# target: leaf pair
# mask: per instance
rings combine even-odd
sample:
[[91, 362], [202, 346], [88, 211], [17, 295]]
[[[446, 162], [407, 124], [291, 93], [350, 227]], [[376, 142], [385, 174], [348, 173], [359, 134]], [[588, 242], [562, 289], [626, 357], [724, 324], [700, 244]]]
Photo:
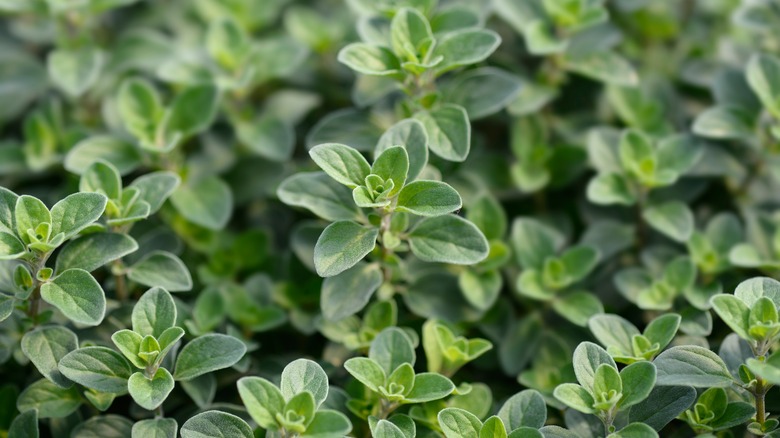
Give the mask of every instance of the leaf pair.
[[243, 377], [238, 382], [239, 394], [251, 417], [263, 428], [270, 431], [279, 431], [283, 434], [292, 433], [302, 437], [313, 436], [324, 438], [341, 438], [351, 431], [351, 424], [347, 417], [335, 410], [320, 409], [328, 394], [328, 377], [318, 364], [309, 360], [299, 359], [287, 365], [282, 373], [280, 387], [261, 377]]

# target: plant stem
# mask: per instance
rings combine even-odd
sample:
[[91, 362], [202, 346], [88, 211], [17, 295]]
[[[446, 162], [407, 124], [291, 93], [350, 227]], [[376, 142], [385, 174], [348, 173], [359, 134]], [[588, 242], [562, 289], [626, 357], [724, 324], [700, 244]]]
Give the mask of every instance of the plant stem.
[[155, 412], [155, 418], [158, 419], [163, 418], [164, 416], [164, 412], [162, 406], [163, 405], [161, 405], [157, 407], [154, 412]]
[[31, 296], [27, 313], [28, 317], [32, 320], [33, 326], [37, 326], [37, 319], [39, 311], [41, 298], [40, 291], [40, 283], [38, 283], [35, 288]]
[[764, 380], [760, 377], [756, 375], [756, 384], [754, 396], [755, 397], [756, 421], [760, 424], [763, 430], [766, 419], [765, 405], [765, 401], [766, 389], [764, 385]]
[[114, 277], [115, 283], [115, 291], [116, 297], [120, 302], [124, 302], [127, 300], [128, 292], [127, 284], [124, 272], [124, 265], [121, 259], [113, 261], [113, 267], [112, 272]]

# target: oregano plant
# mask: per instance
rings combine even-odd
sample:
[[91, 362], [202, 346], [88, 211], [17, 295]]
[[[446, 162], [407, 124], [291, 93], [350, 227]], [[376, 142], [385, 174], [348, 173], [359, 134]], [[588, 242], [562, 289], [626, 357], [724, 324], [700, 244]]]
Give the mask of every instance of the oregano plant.
[[207, 0], [169, 2], [128, 0], [0, 0], [0, 438], [611, 438], [780, 436], [780, 281], [780, 38], [777, 0], [666, 1], [625, 0]]

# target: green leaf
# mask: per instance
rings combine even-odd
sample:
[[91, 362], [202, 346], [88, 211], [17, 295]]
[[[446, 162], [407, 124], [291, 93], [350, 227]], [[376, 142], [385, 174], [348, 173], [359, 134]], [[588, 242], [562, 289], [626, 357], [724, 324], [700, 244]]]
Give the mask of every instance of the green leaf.
[[73, 98], [81, 96], [97, 82], [103, 65], [103, 53], [95, 47], [86, 46], [78, 49], [56, 49], [50, 52], [47, 59], [47, 65], [49, 76], [53, 83], [69, 96]]
[[277, 191], [277, 195], [281, 201], [288, 205], [305, 208], [321, 218], [331, 221], [348, 220], [356, 219], [359, 215], [350, 191], [322, 172], [302, 172], [285, 179], [280, 185]]
[[608, 435], [608, 438], [658, 438], [658, 433], [649, 426], [645, 424], [641, 423], [632, 423], [625, 427], [619, 431]]
[[419, 222], [409, 234], [409, 242], [413, 253], [422, 260], [428, 262], [436, 262], [456, 264], [473, 264], [484, 260], [488, 254], [488, 243], [481, 231], [471, 223], [466, 220], [454, 215], [441, 215], [443, 216], [428, 217]]
[[345, 145], [334, 143], [317, 145], [308, 152], [315, 163], [332, 178], [338, 182], [347, 186], [352, 189], [358, 186], [365, 184], [365, 179], [371, 172], [371, 168], [367, 161], [357, 150]]
[[776, 307], [780, 307], [780, 282], [772, 278], [766, 277], [754, 277], [740, 283], [735, 290], [734, 295], [749, 307], [752, 307], [759, 298], [766, 297], [770, 299], [774, 302]]
[[573, 282], [579, 281], [587, 276], [599, 262], [600, 256], [599, 252], [594, 247], [584, 246], [575, 246], [568, 249], [561, 255], [560, 259], [565, 268], [566, 272]]
[[170, 107], [168, 116], [164, 122], [166, 132], [170, 134], [180, 134], [182, 138], [186, 138], [206, 130], [213, 122], [219, 107], [220, 93], [216, 86], [210, 85], [197, 85], [186, 89], [175, 98]]
[[150, 210], [149, 214], [153, 214], [161, 208], [166, 199], [170, 197], [180, 185], [181, 179], [177, 174], [167, 171], [159, 171], [145, 174], [134, 180], [130, 187], [138, 188], [140, 191], [139, 200], [145, 202], [150, 205]]
[[42, 201], [34, 197], [26, 195], [23, 195], [17, 198], [14, 215], [16, 223], [17, 233], [26, 243], [29, 243], [28, 229], [35, 232], [39, 225], [43, 223], [47, 223], [51, 224], [52, 219], [49, 210]]
[[285, 162], [289, 160], [294, 152], [295, 144], [295, 131], [289, 122], [275, 116], [264, 115], [254, 120], [244, 122], [240, 121], [234, 122], [236, 133], [241, 142], [247, 146], [250, 151], [266, 159], [277, 162]]
[[573, 356], [573, 361], [574, 371], [578, 382], [584, 387], [591, 391], [594, 384], [594, 376], [597, 369], [600, 365], [606, 364], [616, 369], [616, 365], [613, 359], [604, 349], [597, 345], [590, 342], [581, 342], [575, 350]]
[[52, 228], [51, 235], [55, 236], [60, 233], [64, 233], [66, 240], [90, 225], [101, 217], [105, 209], [107, 203], [107, 199], [104, 195], [95, 193], [76, 193], [68, 196], [54, 205], [51, 210]]
[[414, 365], [416, 358], [413, 344], [406, 333], [400, 329], [395, 327], [391, 327], [384, 330], [377, 335], [372, 342], [369, 350], [368, 357], [380, 365], [386, 375], [390, 375], [399, 366], [405, 363]]
[[479, 273], [472, 270], [463, 270], [458, 277], [458, 284], [461, 291], [468, 302], [477, 309], [485, 311], [492, 307], [498, 298], [503, 284], [501, 274], [495, 271], [488, 271], [483, 273]]
[[15, 308], [16, 301], [14, 298], [3, 295], [0, 295], [0, 322], [1, 322], [8, 318], [13, 312]]
[[140, 150], [131, 144], [111, 136], [103, 135], [89, 137], [79, 142], [69, 150], [64, 160], [64, 165], [65, 169], [73, 173], [80, 174], [84, 173], [91, 165], [98, 161], [102, 160], [112, 164], [123, 175], [129, 173], [138, 167], [141, 163], [141, 157]]
[[528, 389], [520, 392], [509, 398], [502, 406], [497, 415], [504, 423], [510, 431], [522, 427], [530, 427], [536, 429], [541, 428], [546, 421], [547, 415], [547, 411], [545, 401], [541, 394], [537, 391]]
[[324, 402], [328, 395], [328, 378], [321, 366], [315, 362], [305, 359], [298, 359], [287, 365], [282, 372], [280, 388], [285, 399], [289, 400], [294, 396], [302, 392], [307, 391], [312, 394], [317, 407], [318, 407]]
[[106, 307], [106, 299], [100, 284], [87, 271], [80, 269], [70, 269], [63, 272], [51, 281], [43, 284], [40, 290], [42, 299], [55, 306], [70, 320], [86, 325], [95, 326], [101, 323], [105, 315]]
[[132, 327], [135, 332], [143, 336], [151, 335], [162, 340], [161, 335], [169, 328], [173, 327], [176, 323], [177, 313], [176, 307], [172, 297], [165, 289], [155, 287], [145, 292], [134, 306], [132, 314]]
[[77, 386], [65, 389], [58, 386], [46, 379], [41, 379], [28, 386], [19, 396], [16, 403], [17, 408], [20, 412], [24, 412], [35, 409], [38, 413], [40, 418], [61, 418], [66, 417], [76, 411], [82, 402]]
[[559, 401], [565, 405], [580, 412], [588, 414], [595, 413], [593, 406], [594, 404], [594, 400], [588, 391], [582, 386], [571, 383], [565, 383], [557, 386], [554, 391], [554, 397]]
[[142, 141], [152, 145], [158, 141], [156, 130], [164, 115], [164, 109], [158, 92], [150, 82], [141, 78], [129, 78], [122, 82], [117, 98], [117, 110], [126, 130], [134, 136]]
[[351, 268], [334, 276], [326, 278], [323, 282], [320, 301], [322, 312], [326, 319], [335, 321], [341, 320], [358, 312], [363, 309], [371, 297], [384, 281], [380, 268], [377, 264], [369, 264], [360, 262]]
[[474, 415], [467, 411], [462, 409], [449, 407], [439, 411], [437, 417], [442, 431], [447, 438], [480, 438], [480, 431], [482, 428], [482, 422]]
[[636, 197], [624, 176], [617, 173], [600, 173], [590, 181], [587, 187], [587, 197], [591, 202], [601, 205], [609, 205], [616, 204], [630, 206], [636, 202]]
[[370, 389], [375, 392], [379, 392], [378, 387], [385, 385], [386, 373], [378, 363], [371, 359], [362, 357], [349, 358], [344, 364], [344, 367], [351, 375]]
[[[492, 416], [486, 420], [481, 430], [480, 431], [479, 438], [503, 438], [507, 437], [506, 427], [500, 418], [495, 416]], [[539, 433], [535, 429], [529, 428], [538, 434]]]
[[98, 160], [89, 166], [83, 173], [79, 182], [79, 190], [82, 192], [93, 192], [102, 194], [106, 196], [110, 199], [119, 199], [122, 191], [122, 182], [121, 177], [116, 167], [104, 160]]
[[631, 364], [624, 368], [620, 372], [620, 376], [622, 383], [622, 397], [619, 403], [621, 409], [634, 405], [646, 399], [655, 385], [656, 379], [656, 371], [655, 367], [652, 363], [643, 361]]
[[671, 201], [663, 204], [651, 207], [647, 209], [643, 212], [643, 217], [652, 227], [673, 240], [680, 242], [687, 242], [690, 238], [694, 230], [694, 221], [693, 214], [686, 204], [679, 201]]
[[16, 259], [24, 255], [27, 251], [24, 243], [12, 234], [4, 231], [0, 231], [0, 260], [9, 260]]
[[388, 193], [388, 197], [392, 197], [399, 192], [406, 182], [409, 169], [409, 158], [405, 148], [402, 146], [394, 146], [385, 149], [378, 155], [371, 168], [371, 174], [378, 175], [385, 181], [392, 180], [394, 184], [394, 188]]
[[177, 357], [174, 375], [175, 380], [188, 380], [199, 376], [203, 374], [232, 366], [242, 358], [247, 350], [244, 343], [234, 337], [221, 334], [207, 334], [193, 340], [184, 346]]
[[407, 8], [402, 8], [394, 15], [390, 28], [390, 38], [393, 51], [406, 60], [415, 62], [422, 61], [428, 53], [429, 49], [433, 46], [435, 40], [429, 23], [425, 16], [415, 9]]
[[750, 325], [749, 321], [750, 309], [738, 298], [732, 295], [723, 294], [712, 297], [711, 302], [713, 309], [724, 322], [738, 335], [743, 339], [750, 340], [751, 338], [748, 332]]
[[[428, 162], [428, 137], [425, 128], [421, 122], [415, 119], [406, 119], [397, 123], [384, 132], [378, 142], [374, 151], [374, 156], [379, 157], [384, 151], [396, 146], [403, 146], [407, 151], [409, 165], [407, 179], [409, 181], [415, 180]], [[400, 190], [402, 184], [396, 184], [396, 187]]]
[[748, 83], [759, 99], [764, 107], [776, 118], [780, 118], [780, 61], [772, 55], [759, 54], [752, 57], [746, 68], [746, 78]]
[[731, 139], [736, 140], [747, 139], [754, 135], [754, 121], [751, 115], [741, 108], [733, 106], [718, 106], [708, 108], [697, 116], [692, 127], [693, 133], [704, 137], [716, 139]]
[[225, 227], [231, 216], [233, 208], [233, 197], [231, 189], [226, 183], [216, 176], [210, 176], [195, 182], [190, 182], [179, 187], [170, 198], [173, 205], [184, 218], [193, 223], [212, 230], [220, 230]]
[[650, 342], [659, 344], [660, 348], [663, 349], [671, 342], [680, 326], [681, 315], [671, 313], [669, 314], [662, 315], [652, 320], [646, 327], [643, 334]]
[[242, 419], [234, 415], [219, 411], [211, 410], [199, 414], [192, 417], [183, 424], [180, 431], [182, 438], [252, 438], [254, 437], [251, 427]]
[[107, 347], [93, 346], [78, 349], [69, 353], [60, 360], [58, 366], [61, 373], [69, 379], [88, 388], [103, 392], [115, 394], [127, 394], [127, 381], [132, 373], [131, 366], [123, 356]]
[[778, 384], [780, 381], [780, 353], [775, 352], [769, 356], [764, 360], [760, 360], [755, 358], [751, 358], [747, 359], [746, 364], [750, 371], [772, 384]]
[[716, 354], [705, 348], [693, 345], [686, 345], [674, 347], [662, 353], [655, 359], [654, 363], [657, 369], [657, 385], [664, 386], [685, 385], [696, 387], [729, 387], [734, 381], [725, 364]]
[[438, 42], [433, 52], [432, 57], [443, 56], [443, 61], [436, 66], [437, 73], [441, 73], [461, 66], [465, 66], [478, 63], [484, 60], [488, 57], [497, 49], [501, 42], [501, 37], [494, 31], [482, 29], [464, 29], [449, 33], [442, 37]]
[[309, 425], [301, 437], [318, 438], [340, 438], [347, 435], [353, 428], [348, 418], [340, 412], [333, 410], [319, 410], [315, 415], [313, 420]]
[[494, 67], [484, 67], [465, 72], [444, 86], [442, 93], [447, 102], [462, 106], [467, 112], [470, 120], [477, 120], [491, 115], [498, 112], [511, 103], [518, 95], [525, 85], [519, 77]]
[[191, 276], [187, 267], [178, 257], [171, 253], [164, 251], [153, 251], [127, 269], [127, 275], [129, 279], [141, 284], [152, 287], [160, 287], [172, 292], [185, 291], [191, 290], [193, 285]]
[[399, 427], [387, 420], [379, 420], [376, 425], [374, 429], [372, 434], [374, 438], [408, 438]]
[[608, 314], [596, 315], [588, 321], [588, 326], [596, 339], [610, 351], [620, 352], [621, 355], [633, 355], [632, 337], [640, 335], [639, 330], [631, 323], [618, 315]]
[[553, 309], [560, 315], [572, 323], [583, 327], [587, 325], [592, 318], [604, 312], [604, 307], [598, 297], [588, 292], [583, 291], [579, 292], [568, 293], [561, 297], [556, 297], [552, 302]]
[[15, 233], [17, 229], [15, 223], [14, 213], [18, 198], [16, 194], [9, 190], [3, 187], [0, 187], [0, 231], [3, 231], [11, 233]]
[[121, 416], [112, 414], [103, 416], [95, 416], [75, 427], [72, 432], [72, 436], [77, 436], [80, 438], [125, 438], [131, 435], [132, 431], [132, 422]]
[[663, 428], [692, 405], [696, 399], [697, 394], [694, 388], [687, 386], [656, 386], [645, 400], [631, 407], [628, 416], [628, 421], [644, 423], [659, 431]]
[[138, 421], [132, 425], [132, 438], [176, 438], [178, 429], [178, 425], [175, 419], [169, 418], [157, 418]]
[[279, 389], [269, 381], [259, 377], [242, 377], [237, 383], [239, 394], [249, 414], [255, 422], [265, 429], [274, 429], [278, 427], [276, 421], [276, 415], [282, 413], [284, 409], [285, 401], [284, 397]]
[[387, 48], [364, 43], [353, 43], [346, 46], [340, 50], [337, 57], [338, 61], [355, 71], [366, 75], [383, 76], [394, 76], [400, 74], [400, 65], [399, 61], [393, 53]]
[[419, 112], [414, 116], [423, 124], [429, 140], [428, 146], [435, 154], [449, 161], [461, 162], [465, 160], [470, 150], [471, 126], [465, 109], [461, 106], [450, 104], [445, 104], [433, 110]]
[[136, 372], [128, 379], [128, 391], [135, 402], [145, 409], [150, 410], [157, 409], [165, 400], [173, 389], [175, 384], [172, 376], [165, 368], [159, 367], [151, 379], [147, 378], [142, 372]]
[[147, 362], [138, 355], [144, 337], [137, 333], [131, 330], [124, 329], [116, 332], [111, 336], [112, 341], [122, 354], [134, 365], [138, 368], [143, 369], [148, 365]]
[[128, 235], [119, 233], [95, 233], [82, 236], [66, 244], [58, 254], [56, 262], [55, 273], [59, 274], [67, 270], [76, 268], [91, 272], [108, 263], [121, 258], [136, 251], [138, 247], [137, 242]]
[[636, 71], [630, 63], [619, 54], [609, 51], [599, 51], [583, 57], [567, 57], [565, 62], [567, 69], [597, 80], [610, 84], [625, 86], [636, 86], [639, 82], [639, 77]]
[[34, 409], [32, 410], [28, 410], [15, 417], [8, 430], [8, 437], [21, 438], [39, 438], [38, 417], [38, 411]]
[[438, 216], [453, 212], [460, 209], [462, 205], [462, 201], [459, 194], [452, 187], [445, 183], [436, 181], [419, 180], [421, 181], [415, 181], [403, 187], [398, 196], [396, 211], [403, 211], [422, 216]]
[[365, 227], [352, 221], [339, 221], [331, 224], [324, 230], [318, 239], [314, 249], [314, 263], [317, 273], [323, 277], [330, 277], [338, 274], [354, 266], [375, 248], [378, 235], [378, 229]]
[[455, 385], [449, 379], [442, 375], [437, 373], [420, 373], [415, 376], [414, 383], [411, 392], [404, 397], [404, 403], [421, 403], [441, 399], [451, 394], [455, 389]]
[[511, 235], [513, 250], [521, 267], [528, 269], [541, 269], [544, 263], [547, 258], [556, 254], [559, 248], [563, 246], [565, 238], [558, 230], [548, 225], [542, 223], [534, 219], [521, 217], [514, 220], [512, 227]]
[[22, 351], [44, 377], [61, 387], [66, 388], [72, 386], [72, 382], [63, 376], [58, 369], [58, 363], [64, 356], [78, 348], [78, 339], [76, 335], [65, 327], [55, 326], [45, 326], [26, 333], [21, 340], [21, 347]]

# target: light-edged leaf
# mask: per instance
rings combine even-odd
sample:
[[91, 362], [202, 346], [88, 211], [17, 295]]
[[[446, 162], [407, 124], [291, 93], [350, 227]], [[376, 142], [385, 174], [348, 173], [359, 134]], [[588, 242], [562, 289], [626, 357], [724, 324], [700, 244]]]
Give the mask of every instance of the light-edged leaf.
[[214, 410], [210, 410], [193, 416], [182, 425], [180, 433], [182, 438], [252, 438], [254, 437], [251, 427], [242, 419], [234, 415], [224, 412]]
[[246, 345], [235, 337], [227, 335], [213, 333], [201, 336], [191, 341], [184, 346], [177, 357], [174, 374], [175, 380], [188, 380], [199, 376], [203, 374], [232, 366], [242, 358], [246, 351]]
[[134, 423], [132, 429], [132, 434], [131, 438], [176, 438], [178, 430], [178, 424], [175, 419], [169, 418], [157, 418], [153, 419], [141, 420]]
[[454, 215], [441, 215], [443, 216], [428, 217], [419, 222], [411, 232], [409, 239], [411, 249], [416, 256], [424, 261], [457, 264], [474, 264], [483, 260], [488, 256], [489, 245], [481, 231], [471, 223], [464, 219]]
[[453, 212], [460, 209], [462, 205], [462, 201], [457, 191], [448, 184], [438, 181], [418, 180], [405, 185], [398, 195], [396, 211], [402, 211], [422, 216], [438, 216]]
[[279, 388], [265, 379], [253, 376], [240, 378], [237, 384], [240, 397], [246, 407], [248, 412], [252, 419], [262, 427], [268, 429], [273, 429], [277, 427], [276, 416], [283, 412], [285, 404], [285, 400]]
[[371, 167], [365, 158], [355, 149], [345, 145], [336, 143], [326, 143], [314, 147], [310, 149], [309, 154], [313, 161], [327, 174], [336, 181], [353, 189], [358, 186], [365, 184], [365, 179], [371, 172]]
[[221, 230], [226, 226], [232, 214], [233, 206], [233, 196], [230, 187], [222, 180], [214, 175], [194, 182], [188, 182], [182, 185], [171, 195], [170, 199], [176, 210], [190, 222], [212, 230]]
[[127, 381], [133, 373], [130, 363], [121, 355], [115, 351], [105, 347], [92, 346], [78, 349], [69, 353], [62, 358], [58, 365], [60, 372], [69, 379], [88, 388], [103, 392], [115, 394], [127, 394]]
[[282, 372], [280, 388], [285, 399], [289, 400], [294, 396], [302, 392], [307, 391], [311, 393], [318, 408], [324, 402], [328, 395], [328, 379], [327, 375], [320, 365], [313, 361], [306, 359], [298, 359], [287, 365]]
[[321, 218], [331, 221], [348, 220], [353, 220], [359, 217], [359, 211], [354, 202], [350, 191], [323, 172], [301, 172], [289, 177], [282, 182], [277, 190], [277, 195], [281, 201], [288, 205], [305, 208]]
[[152, 251], [145, 256], [140, 260], [127, 269], [127, 276], [131, 280], [144, 285], [152, 287], [160, 287], [172, 292], [187, 291], [192, 289], [193, 284], [191, 275], [186, 265], [175, 255], [166, 251]]
[[428, 137], [428, 146], [433, 153], [449, 161], [461, 162], [465, 160], [469, 153], [471, 144], [471, 126], [465, 109], [459, 105], [445, 104], [433, 110], [418, 112], [414, 117], [423, 124]]
[[24, 389], [16, 401], [16, 405], [20, 412], [24, 412], [35, 409], [38, 411], [39, 418], [61, 418], [66, 417], [76, 411], [82, 403], [82, 399], [76, 386], [66, 389], [59, 386], [46, 379], [41, 379], [31, 384]]
[[177, 317], [177, 311], [176, 306], [171, 295], [163, 288], [155, 287], [145, 292], [134, 306], [131, 318], [133, 330], [143, 336], [150, 335], [161, 339], [161, 335], [168, 329], [175, 325]]
[[683, 385], [697, 387], [729, 387], [734, 381], [725, 363], [717, 355], [706, 348], [694, 345], [684, 345], [670, 348], [659, 355], [653, 362], [657, 369], [657, 384], [661, 386], [679, 386]]
[[341, 320], [358, 312], [363, 309], [371, 297], [384, 281], [379, 265], [360, 262], [355, 266], [332, 277], [328, 277], [323, 281], [321, 293], [320, 304], [323, 314], [327, 319], [335, 321]]
[[55, 268], [55, 275], [70, 269], [76, 268], [91, 272], [108, 263], [134, 252], [138, 249], [138, 244], [132, 237], [121, 233], [95, 233], [82, 236], [70, 242], [62, 248], [57, 256]]
[[331, 224], [324, 230], [318, 239], [314, 249], [314, 263], [317, 273], [323, 277], [331, 277], [341, 273], [354, 266], [375, 248], [378, 235], [378, 228], [366, 227], [351, 221], [339, 221]]
[[82, 269], [75, 268], [64, 271], [52, 280], [43, 284], [40, 290], [42, 299], [56, 307], [70, 320], [86, 325], [95, 326], [101, 323], [105, 315], [106, 309], [106, 300], [105, 295], [99, 283], [94, 279], [90, 273]]
[[58, 369], [58, 363], [64, 356], [78, 348], [78, 339], [75, 333], [64, 327], [58, 326], [45, 326], [26, 333], [21, 340], [21, 349], [43, 376], [60, 387], [67, 388], [72, 386], [72, 382], [63, 376]]
[[162, 404], [173, 389], [175, 384], [172, 376], [165, 368], [159, 367], [151, 379], [145, 376], [143, 372], [137, 372], [130, 376], [128, 383], [128, 392], [136, 403], [145, 409], [150, 410], [156, 409]]

